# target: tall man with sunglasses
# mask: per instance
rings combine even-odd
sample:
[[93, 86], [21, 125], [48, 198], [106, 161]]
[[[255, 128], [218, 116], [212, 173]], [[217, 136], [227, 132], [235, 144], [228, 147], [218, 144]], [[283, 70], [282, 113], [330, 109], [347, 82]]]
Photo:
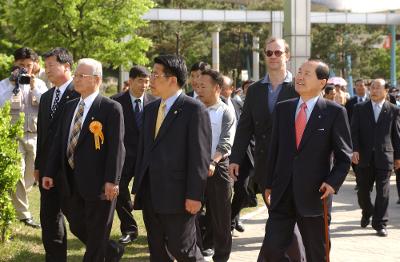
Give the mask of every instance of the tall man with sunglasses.
[[[241, 175], [240, 166], [246, 154], [247, 149], [251, 139], [254, 135], [255, 141], [254, 164], [254, 179], [262, 193], [265, 188], [267, 165], [267, 153], [270, 142], [272, 130], [272, 115], [277, 102], [299, 97], [294, 88], [292, 75], [287, 69], [286, 65], [290, 57], [289, 47], [284, 39], [275, 38], [271, 38], [266, 41], [264, 52], [267, 69], [267, 73], [264, 78], [251, 85], [248, 89], [241, 116], [240, 117], [230, 159], [229, 174], [235, 180]], [[301, 242], [301, 238], [297, 231], [293, 238], [293, 242], [288, 251], [289, 255], [294, 258], [304, 257], [304, 249]]]

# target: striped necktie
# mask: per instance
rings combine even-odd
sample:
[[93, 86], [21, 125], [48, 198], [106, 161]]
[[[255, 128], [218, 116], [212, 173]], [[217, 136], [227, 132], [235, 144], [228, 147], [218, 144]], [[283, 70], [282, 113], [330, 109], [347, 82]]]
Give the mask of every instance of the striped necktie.
[[58, 107], [58, 104], [60, 99], [60, 95], [61, 93], [59, 88], [55, 88], [56, 92], [55, 90], [55, 98], [53, 104], [51, 108], [50, 119], [52, 119], [53, 118], [56, 111]]
[[67, 155], [68, 161], [72, 169], [74, 169], [74, 153], [78, 140], [81, 129], [84, 109], [85, 104], [83, 100], [79, 103], [79, 107], [75, 115], [73, 122], [73, 127], [71, 132], [67, 149]]

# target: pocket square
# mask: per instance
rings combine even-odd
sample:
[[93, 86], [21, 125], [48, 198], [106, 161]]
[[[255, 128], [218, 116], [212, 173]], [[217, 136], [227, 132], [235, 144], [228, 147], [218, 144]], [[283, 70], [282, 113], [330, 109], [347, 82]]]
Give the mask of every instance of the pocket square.
[[325, 129], [323, 128], [320, 128], [316, 130], [320, 131], [325, 131]]

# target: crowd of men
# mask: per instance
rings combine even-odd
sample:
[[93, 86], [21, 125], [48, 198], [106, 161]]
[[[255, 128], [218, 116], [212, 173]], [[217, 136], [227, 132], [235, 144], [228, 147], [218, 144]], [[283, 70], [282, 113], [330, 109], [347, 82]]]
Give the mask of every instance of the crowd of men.
[[[132, 210], [142, 210], [151, 261], [204, 261], [204, 256], [212, 256], [214, 261], [229, 261], [233, 230], [245, 231], [240, 219], [240, 210], [257, 202], [255, 194], [261, 192], [269, 211], [265, 234], [258, 261], [326, 261], [329, 251], [326, 235], [327, 225], [323, 202], [331, 207], [333, 194], [338, 192], [351, 166], [356, 174], [358, 202], [362, 210], [360, 227], [367, 227], [371, 219], [378, 236], [387, 236], [389, 185], [390, 175], [394, 169], [400, 184], [400, 109], [388, 100], [388, 86], [383, 79], [374, 79], [368, 91], [363, 80], [356, 80], [356, 95], [349, 100], [335, 88], [328, 86], [329, 67], [320, 60], [305, 61], [294, 75], [285, 68], [290, 56], [289, 47], [283, 39], [271, 38], [266, 41], [264, 51], [267, 73], [259, 82], [247, 81], [242, 84], [242, 94], [237, 93], [232, 80], [203, 62], [195, 63], [188, 72], [184, 59], [175, 55], [156, 56], [151, 73], [144, 66], [132, 66], [125, 91], [108, 98], [99, 93], [103, 75], [101, 62], [89, 58], [80, 59], [73, 72], [73, 58], [66, 48], [54, 48], [43, 55], [46, 79], [53, 87], [49, 88], [33, 71], [38, 62], [38, 55], [29, 48], [21, 48], [15, 51], [15, 66], [10, 77], [0, 81], [0, 107], [10, 100], [12, 119], [18, 119], [20, 111], [25, 114], [24, 136], [19, 139], [19, 149], [22, 155], [22, 174], [12, 198], [19, 219], [30, 227], [41, 228], [46, 261], [67, 261], [67, 233], [64, 217], [68, 220], [71, 232], [87, 247], [82, 261], [119, 261], [124, 253], [124, 246], [138, 238], [138, 226]], [[40, 184], [40, 224], [34, 221], [29, 211], [27, 192], [36, 180]], [[120, 220], [121, 238], [116, 242], [110, 239], [115, 209]], [[375, 182], [377, 191], [375, 203], [371, 202], [370, 193]], [[193, 90], [186, 94], [182, 92], [188, 82]], [[133, 189], [128, 187], [133, 179]], [[336, 99], [336, 91], [342, 95]]]

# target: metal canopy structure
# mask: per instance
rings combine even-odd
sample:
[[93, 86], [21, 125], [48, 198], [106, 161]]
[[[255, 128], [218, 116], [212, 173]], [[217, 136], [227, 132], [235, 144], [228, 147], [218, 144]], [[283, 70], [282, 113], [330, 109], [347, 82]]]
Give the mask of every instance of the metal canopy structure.
[[[143, 19], [153, 21], [175, 21], [208, 22], [231, 22], [254, 23], [267, 23], [274, 22], [283, 23], [284, 19], [284, 11], [275, 11], [229, 10], [218, 10], [196, 9], [151, 9], [149, 12], [142, 16]], [[330, 24], [351, 24], [382, 25], [400, 25], [400, 14], [396, 13], [357, 13], [335, 12], [311, 12], [310, 17], [311, 23]]]

